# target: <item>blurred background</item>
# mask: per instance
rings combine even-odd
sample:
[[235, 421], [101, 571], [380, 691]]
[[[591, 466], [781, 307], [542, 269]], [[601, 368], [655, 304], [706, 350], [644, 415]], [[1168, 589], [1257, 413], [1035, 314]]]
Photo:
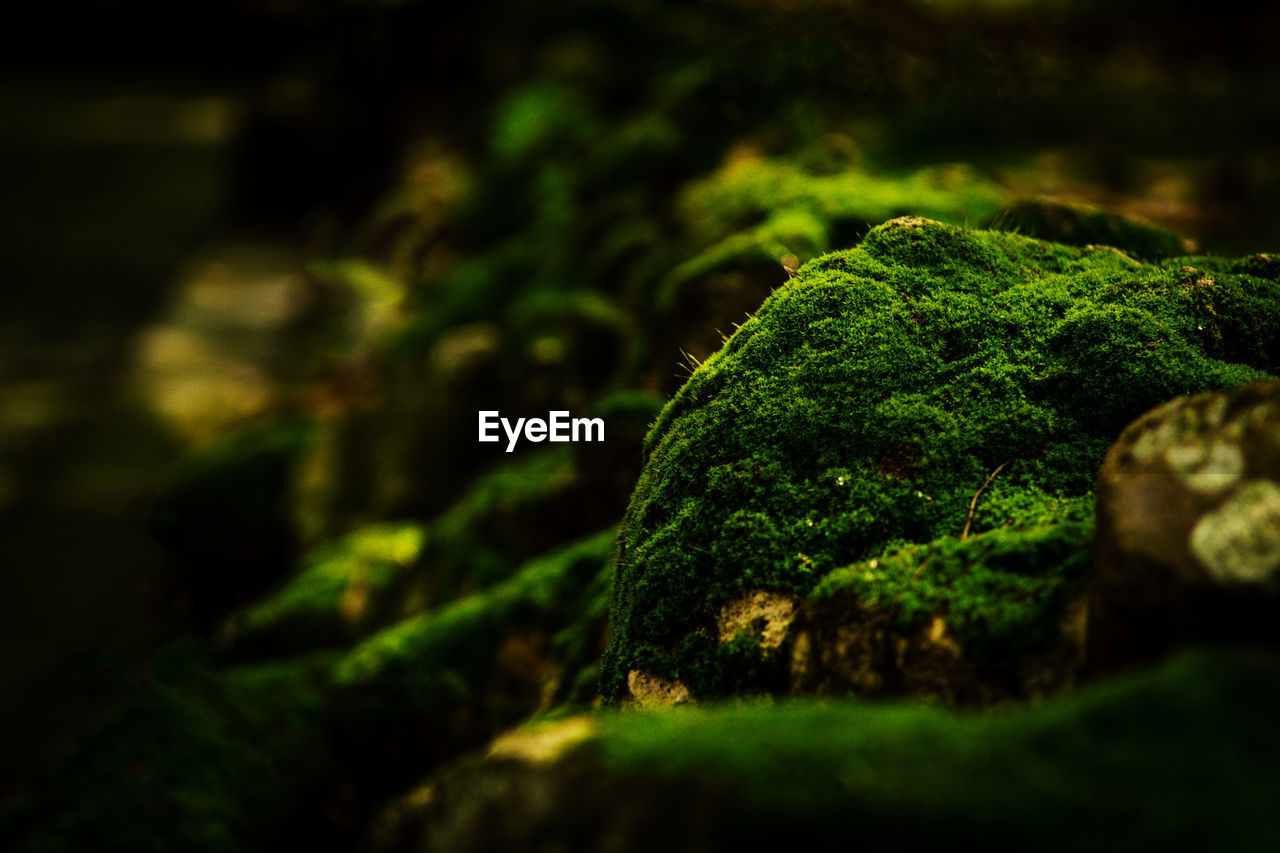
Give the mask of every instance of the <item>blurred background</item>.
[[[0, 653], [0, 800], [23, 797], [149, 679], [244, 657], [264, 658], [313, 647], [284, 635], [238, 647], [235, 613], [281, 586], [314, 549], [377, 523], [431, 524], [505, 459], [472, 438], [477, 407], [518, 415], [556, 407], [609, 413], [609, 446], [579, 450], [570, 486], [536, 464], [493, 487], [520, 495], [560, 483], [550, 516], [509, 508], [476, 524], [447, 557], [409, 557], [438, 601], [502, 575], [507, 565], [606, 527], [620, 516], [637, 470], [643, 429], [689, 369], [786, 277], [777, 261], [852, 246], [870, 225], [901, 214], [1013, 228], [1068, 242], [1116, 244], [1139, 257], [1280, 250], [1280, 11], [1274, 4], [1047, 0], [916, 0], [900, 3], [741, 0], [435, 4], [413, 0], [101, 1], [28, 5], [0, 55]], [[334, 819], [356, 835], [359, 818]]]

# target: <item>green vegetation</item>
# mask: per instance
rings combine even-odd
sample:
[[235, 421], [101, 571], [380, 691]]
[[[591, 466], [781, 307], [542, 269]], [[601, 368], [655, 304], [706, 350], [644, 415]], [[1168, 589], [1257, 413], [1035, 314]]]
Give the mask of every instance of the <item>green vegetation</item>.
[[990, 216], [1008, 192], [968, 167], [956, 165], [926, 167], [898, 176], [855, 166], [847, 151], [842, 162], [805, 165], [786, 159], [765, 159], [748, 155], [733, 159], [711, 176], [692, 182], [680, 197], [681, 212], [687, 232], [701, 240], [690, 258], [677, 265], [666, 277], [657, 304], [670, 307], [680, 286], [718, 269], [757, 266], [775, 269], [781, 257], [794, 253], [802, 262], [830, 251], [853, 244], [874, 225], [906, 212], [957, 224], [966, 224]]
[[989, 227], [1016, 232], [1029, 236], [1078, 246], [1097, 245], [1114, 247], [1140, 259], [1155, 260], [1186, 254], [1192, 249], [1190, 241], [1161, 226], [1081, 202], [1067, 202], [1044, 199], [1030, 199], [1017, 202], [991, 218]]
[[531, 561], [506, 582], [404, 621], [365, 640], [342, 657], [334, 666], [335, 716], [348, 760], [357, 776], [367, 772], [377, 777], [366, 780], [377, 788], [409, 783], [420, 770], [475, 746], [536, 711], [566, 703], [590, 702], [604, 631], [617, 530], [611, 529]]
[[616, 777], [639, 779], [695, 806], [672, 811], [690, 821], [689, 826], [665, 825], [673, 833], [709, 831], [718, 839], [809, 838], [845, 849], [851, 831], [863, 843], [883, 842], [897, 849], [936, 849], [938, 837], [984, 849], [1180, 849], [1207, 846], [1235, 849], [1265, 848], [1280, 830], [1275, 810], [1266, 804], [1280, 750], [1271, 722], [1280, 708], [1274, 660], [1229, 654], [1184, 655], [1157, 670], [1117, 681], [1038, 707], [969, 717], [921, 706], [802, 702], [677, 710], [602, 718], [603, 732], [584, 746]]
[[[592, 609], [573, 606], [585, 593], [589, 601], [592, 583], [601, 572], [609, 569], [616, 532], [610, 529], [586, 540], [525, 564], [513, 578], [484, 592], [462, 598], [437, 611], [424, 613], [377, 634], [356, 647], [337, 664], [334, 678], [339, 686], [352, 689], [362, 685], [401, 680], [440, 680], [460, 687], [474, 681], [463, 669], [453, 673], [438, 668], [442, 665], [464, 665], [472, 655], [489, 656], [496, 644], [491, 639], [519, 626], [521, 616], [556, 614], [575, 617]], [[412, 696], [415, 703], [429, 701], [426, 692]], [[404, 683], [405, 694], [413, 694], [412, 685]]]
[[1017, 661], [1024, 652], [1039, 650], [1057, 639], [1055, 616], [1070, 595], [1078, 591], [1089, 570], [1088, 535], [1092, 527], [1091, 505], [1081, 500], [1087, 519], [1044, 525], [993, 529], [964, 540], [951, 537], [889, 551], [881, 558], [833, 570], [812, 592], [816, 599], [844, 593], [870, 611], [889, 614], [902, 635], [926, 625], [934, 615], [945, 614], [949, 626], [966, 639], [965, 648], [978, 663]]
[[234, 615], [223, 632], [239, 649], [263, 647], [275, 654], [341, 644], [389, 619], [387, 595], [404, 572], [421, 554], [426, 533], [422, 525], [405, 524], [397, 525], [371, 525], [330, 544], [320, 546], [304, 560], [304, 566], [281, 590]]
[[[622, 698], [630, 670], [682, 681], [697, 698], [749, 690], [756, 675], [731, 644], [720, 644], [707, 622], [735, 595], [756, 590], [806, 597], [834, 569], [884, 558], [889, 586], [871, 597], [897, 618], [920, 619], [925, 608], [953, 618], [961, 646], [987, 638], [1044, 635], [1028, 623], [1056, 616], [1064, 588], [1081, 575], [1080, 558], [1058, 544], [1022, 563], [1014, 532], [1032, 529], [1031, 540], [1084, 539], [1080, 524], [1101, 458], [1121, 427], [1146, 409], [1175, 396], [1235, 385], [1265, 374], [1280, 354], [1280, 279], [1239, 272], [1203, 272], [1201, 259], [1184, 258], [1146, 267], [1109, 248], [1072, 248], [1005, 233], [969, 230], [909, 217], [873, 229], [857, 249], [822, 256], [806, 265], [696, 371], [666, 407], [646, 441], [647, 461], [624, 521], [609, 652], [603, 666], [602, 692], [611, 700]], [[932, 544], [942, 578], [964, 564], [966, 582], [905, 587], [900, 577], [907, 544]], [[969, 529], [975, 534], [1006, 527], [1011, 532], [962, 544], [944, 544]], [[991, 487], [969, 519], [969, 505], [986, 483]], [[831, 582], [852, 585], [856, 568]], [[1000, 600], [1009, 590], [1019, 591], [1019, 604]], [[1070, 521], [1072, 528], [1053, 534], [1047, 528]], [[972, 561], [993, 560], [975, 574]]]

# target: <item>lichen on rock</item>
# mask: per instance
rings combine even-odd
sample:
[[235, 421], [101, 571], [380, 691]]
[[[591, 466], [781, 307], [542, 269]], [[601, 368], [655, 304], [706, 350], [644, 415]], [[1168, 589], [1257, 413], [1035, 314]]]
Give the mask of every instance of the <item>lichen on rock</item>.
[[1226, 391], [1172, 400], [1143, 415], [1126, 428], [1108, 454], [1099, 476], [1097, 567], [1091, 582], [1090, 628], [1092, 665], [1103, 670], [1157, 658], [1181, 642], [1277, 637], [1276, 614], [1280, 612], [1280, 383], [1266, 380]]
[[[804, 601], [831, 576], [853, 581], [919, 547], [958, 561], [957, 582], [930, 585], [926, 550], [899, 582], [851, 584], [850, 624], [881, 617], [897, 638], [915, 636], [937, 617], [983, 679], [1035, 668], [1034, 661], [1061, 641], [1064, 612], [1083, 583], [1093, 480], [1114, 434], [1137, 414], [1171, 397], [1237, 385], [1262, 376], [1280, 360], [1280, 277], [1263, 264], [1197, 258], [1138, 265], [1118, 254], [1043, 242], [1014, 234], [969, 230], [911, 216], [874, 228], [856, 249], [825, 255], [806, 264], [697, 369], [665, 408], [646, 440], [646, 460], [625, 518], [613, 609], [613, 638], [602, 668], [602, 693], [611, 701], [624, 700], [631, 670], [684, 684], [694, 699], [791, 688], [785, 653], [767, 656], [749, 631], [723, 643], [716, 620], [731, 602], [758, 591]], [[985, 573], [994, 579], [989, 586], [967, 582]]]

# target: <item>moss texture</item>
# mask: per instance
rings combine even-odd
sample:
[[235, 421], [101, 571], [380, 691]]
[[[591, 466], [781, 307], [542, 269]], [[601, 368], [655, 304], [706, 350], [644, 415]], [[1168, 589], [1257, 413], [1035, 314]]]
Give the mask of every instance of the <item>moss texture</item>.
[[951, 536], [928, 543], [891, 549], [881, 558], [837, 569], [828, 574], [813, 591], [816, 598], [846, 593], [872, 612], [889, 614], [903, 634], [919, 628], [939, 614], [946, 614], [948, 626], [966, 639], [965, 647], [978, 662], [996, 663], [1019, 659], [1023, 651], [1041, 649], [1057, 638], [1054, 622], [1045, 615], [1057, 611], [1088, 574], [1091, 517], [1071, 519], [1069, 509], [1060, 523], [996, 528], [964, 540]]
[[617, 530], [611, 529], [528, 562], [511, 578], [491, 588], [404, 621], [365, 640], [338, 660], [332, 674], [338, 693], [333, 707], [344, 756], [358, 779], [367, 769], [379, 778], [364, 780], [377, 790], [409, 782], [427, 768], [476, 745], [537, 710], [564, 703], [585, 703], [594, 696], [595, 667], [603, 642]]
[[1157, 260], [1186, 254], [1194, 248], [1192, 242], [1156, 224], [1085, 203], [1039, 198], [1018, 201], [991, 218], [990, 227], [1017, 232], [1029, 236], [1077, 246], [1098, 245], [1113, 247], [1130, 254], [1136, 259]]
[[1271, 722], [1280, 706], [1275, 659], [1218, 653], [1183, 656], [1162, 667], [1034, 707], [976, 715], [914, 705], [802, 700], [775, 704], [745, 703], [575, 719], [525, 729], [497, 743], [491, 753], [441, 774], [397, 804], [378, 826], [371, 849], [432, 851], [541, 850], [557, 843], [618, 851], [780, 849], [848, 850], [851, 842], [898, 850], [936, 851], [940, 843], [983, 850], [1114, 850], [1265, 849], [1280, 830], [1280, 820], [1267, 799], [1280, 746]]
[[981, 848], [1074, 850], [1081, 846], [1140, 849], [1209, 845], [1239, 850], [1266, 844], [1278, 829], [1276, 813], [1262, 804], [1280, 748], [1269, 721], [1280, 705], [1273, 661], [1204, 655], [1183, 657], [1161, 669], [1035, 709], [967, 718], [922, 708], [830, 703], [679, 711], [615, 720], [599, 742], [604, 764], [616, 772], [647, 776], [704, 792], [729, 791], [739, 818], [760, 829], [769, 825], [769, 816], [835, 843], [854, 828], [864, 842], [878, 838], [898, 849], [936, 849], [938, 837], [962, 835]]
[[[755, 589], [805, 597], [835, 569], [962, 534], [976, 493], [986, 484], [969, 525], [971, 533], [1078, 522], [1102, 457], [1120, 428], [1139, 413], [1171, 397], [1230, 386], [1258, 377], [1280, 360], [1280, 277], [1261, 261], [1221, 262], [1190, 258], [1143, 266], [1109, 248], [1069, 248], [1012, 234], [970, 230], [908, 217], [874, 228], [857, 249], [824, 256], [806, 265], [696, 371], [670, 402], [646, 440], [647, 460], [625, 518], [613, 613], [613, 638], [603, 666], [602, 691], [608, 700], [621, 698], [631, 669], [683, 681], [697, 698], [749, 690], [758, 674], [735, 663], [743, 657], [716, 639], [713, 616], [733, 595]], [[995, 585], [938, 583], [918, 606], [964, 617], [959, 640], [1020, 632], [1036, 615], [1000, 602], [1000, 593], [1023, 582], [1008, 577]], [[1036, 563], [1037, 583], [1052, 586], [1078, 574], [1077, 560], [1066, 558], [1058, 565]], [[1003, 576], [1025, 571], [1021, 563], [986, 561], [986, 568]], [[1061, 594], [1042, 596], [1044, 620], [1054, 618]]]
[[733, 156], [716, 173], [690, 184], [682, 193], [679, 203], [684, 225], [702, 244], [692, 247], [692, 257], [672, 269], [658, 295], [658, 306], [674, 305], [676, 289], [719, 268], [763, 265], [774, 268], [784, 255], [795, 254], [802, 262], [839, 247], [854, 244], [872, 225], [907, 212], [961, 225], [987, 217], [1005, 200], [1007, 191], [966, 165], [931, 166], [900, 174], [871, 171], [849, 162], [807, 165], [802, 158], [767, 158], [745, 151]]

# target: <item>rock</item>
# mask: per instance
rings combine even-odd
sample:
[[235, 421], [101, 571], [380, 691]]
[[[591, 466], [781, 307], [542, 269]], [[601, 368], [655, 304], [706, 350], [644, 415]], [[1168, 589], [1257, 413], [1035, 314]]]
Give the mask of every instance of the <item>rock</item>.
[[758, 590], [731, 600], [722, 607], [716, 621], [720, 642], [730, 642], [745, 633], [757, 634], [760, 647], [765, 650], [780, 647], [795, 616], [796, 602], [789, 597]]
[[1096, 567], [1090, 590], [1090, 658], [1094, 667], [1104, 669], [1152, 660], [1179, 644], [1195, 640], [1280, 639], [1280, 382], [1258, 382], [1227, 391], [1173, 400], [1141, 416], [1123, 432], [1107, 456], [1098, 479]]
[[[1119, 253], [1039, 241], [1014, 234], [963, 229], [913, 215], [871, 229], [859, 247], [807, 262], [695, 371], [662, 412], [645, 441], [646, 461], [625, 516], [613, 607], [612, 642], [602, 666], [602, 693], [611, 703], [628, 700], [630, 672], [684, 685], [693, 700], [758, 693], [842, 691], [928, 696], [965, 705], [1028, 697], [1072, 683], [1080, 654], [1078, 597], [1087, 574], [1093, 486], [1103, 457], [1120, 429], [1143, 411], [1173, 396], [1244, 384], [1280, 363], [1280, 281], [1265, 263], [1200, 258], [1139, 265]], [[799, 614], [780, 640], [768, 617], [750, 631], [725, 631], [726, 615], [758, 593], [794, 600]]]
[[640, 708], [665, 707], [690, 703], [692, 699], [687, 688], [677, 680], [667, 680], [659, 679], [637, 670], [632, 670], [628, 675], [628, 692], [632, 703]]

